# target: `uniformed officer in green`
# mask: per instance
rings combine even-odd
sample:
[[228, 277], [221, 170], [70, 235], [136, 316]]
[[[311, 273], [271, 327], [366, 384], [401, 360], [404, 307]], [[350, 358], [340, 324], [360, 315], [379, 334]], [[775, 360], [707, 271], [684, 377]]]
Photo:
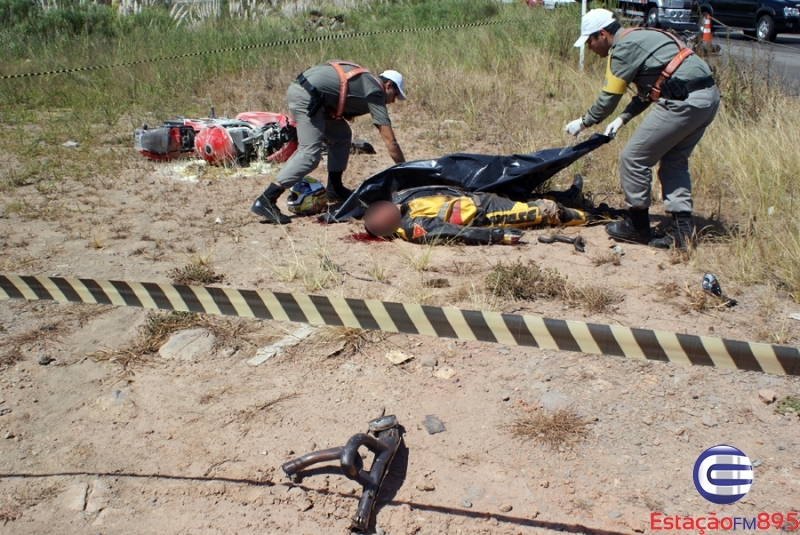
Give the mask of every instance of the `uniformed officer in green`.
[[398, 71], [388, 70], [376, 76], [354, 63], [332, 60], [325, 64], [312, 67], [300, 74], [287, 90], [286, 101], [291, 114], [296, 123], [299, 146], [269, 186], [252, 205], [251, 211], [274, 224], [286, 224], [291, 220], [279, 211], [275, 203], [282, 193], [318, 167], [321, 159], [323, 142], [327, 142], [328, 156], [328, 175], [327, 194], [329, 202], [344, 200], [353, 192], [342, 185], [342, 175], [348, 164], [352, 135], [348, 121], [355, 117], [370, 113], [373, 123], [378, 129], [389, 153], [395, 163], [405, 162], [404, 155], [394, 135], [386, 105], [406, 98], [403, 76]]
[[[594, 9], [583, 15], [580, 36], [574, 47], [581, 47], [586, 43], [599, 57], [608, 57], [605, 83], [599, 96], [584, 116], [567, 124], [565, 130], [574, 136], [586, 128], [601, 122], [613, 113], [630, 83], [636, 84], [637, 93], [625, 109], [605, 130], [605, 134], [613, 137], [620, 128], [653, 104], [653, 109], [642, 121], [622, 151], [620, 158], [620, 180], [630, 211], [630, 218], [607, 225], [607, 233], [616, 240], [648, 244], [658, 248], [685, 247], [691, 245], [693, 235], [691, 181], [688, 168], [688, 158], [717, 113], [720, 97], [707, 63], [687, 49], [681, 54], [683, 44], [666, 32], [642, 28], [623, 30], [610, 10]], [[649, 219], [652, 179], [652, 168], [659, 163], [658, 171], [665, 211], [673, 216], [672, 224], [666, 236], [654, 237], [651, 231]], [[670, 77], [653, 90], [659, 78], [674, 59], [678, 65]]]

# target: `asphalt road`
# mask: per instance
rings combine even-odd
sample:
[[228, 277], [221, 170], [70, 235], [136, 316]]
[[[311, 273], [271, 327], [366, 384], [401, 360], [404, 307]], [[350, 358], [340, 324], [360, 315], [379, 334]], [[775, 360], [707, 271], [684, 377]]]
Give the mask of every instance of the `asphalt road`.
[[758, 42], [739, 33], [731, 31], [730, 38], [723, 32], [714, 32], [714, 44], [720, 45], [722, 54], [730, 54], [735, 57], [748, 61], [763, 73], [767, 73], [774, 79], [781, 80], [786, 84], [790, 94], [800, 94], [800, 35], [780, 34], [774, 43], [768, 43]]

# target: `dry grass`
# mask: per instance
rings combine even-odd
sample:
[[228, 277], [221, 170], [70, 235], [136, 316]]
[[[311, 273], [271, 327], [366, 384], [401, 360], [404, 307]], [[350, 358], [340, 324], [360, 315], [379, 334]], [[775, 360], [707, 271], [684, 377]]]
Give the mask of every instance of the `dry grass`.
[[126, 372], [130, 372], [134, 366], [148, 363], [152, 355], [157, 353], [161, 347], [175, 332], [195, 328], [204, 328], [216, 337], [215, 347], [228, 347], [233, 351], [242, 350], [246, 353], [252, 353], [256, 347], [272, 341], [276, 336], [276, 332], [265, 328], [265, 322], [242, 318], [231, 318], [199, 314], [190, 312], [176, 311], [164, 312], [150, 311], [144, 324], [141, 328], [139, 338], [128, 347], [99, 351], [92, 355], [93, 360], [114, 362], [120, 365]]
[[497, 263], [486, 278], [485, 286], [494, 297], [500, 297], [525, 300], [534, 300], [540, 298], [561, 299], [565, 301], [571, 306], [580, 307], [591, 313], [601, 312], [623, 300], [622, 294], [599, 284], [573, 285], [555, 269], [543, 269], [531, 261], [526, 265], [519, 261], [509, 265]]
[[167, 275], [171, 277], [173, 284], [184, 284], [188, 285], [195, 284], [209, 284], [221, 282], [224, 278], [224, 275], [218, 274], [208, 265], [194, 263], [190, 263], [182, 268], [175, 268], [169, 271]]
[[684, 301], [679, 306], [684, 313], [695, 311], [701, 312], [711, 310], [719, 310], [727, 307], [727, 300], [709, 293], [700, 288], [690, 287], [687, 282], [683, 290]]
[[60, 321], [40, 325], [20, 333], [3, 336], [3, 342], [0, 346], [0, 366], [8, 366], [23, 360], [26, 349], [30, 350], [34, 346], [42, 346], [57, 339], [60, 332]]
[[494, 296], [514, 299], [533, 300], [540, 298], [564, 298], [568, 296], [567, 280], [554, 269], [542, 269], [535, 263], [531, 261], [526, 265], [518, 260], [514, 264], [506, 265], [498, 262], [487, 276], [485, 281], [486, 287]]
[[334, 327], [325, 327], [313, 338], [314, 345], [330, 348], [335, 348], [334, 352], [327, 356], [331, 356], [335, 354], [350, 355], [359, 352], [363, 352], [370, 346], [380, 342], [388, 335], [379, 331], [372, 331], [346, 327], [336, 326]]
[[616, 254], [612, 251], [604, 251], [597, 253], [593, 254], [590, 258], [594, 266], [598, 266], [608, 264], [612, 265], [617, 266], [621, 265], [621, 261], [620, 256]]
[[549, 413], [542, 410], [537, 411], [532, 414], [519, 417], [511, 424], [510, 429], [513, 436], [525, 440], [533, 440], [539, 443], [544, 444], [556, 450], [572, 448], [587, 437], [589, 432], [589, 420], [579, 415], [572, 408], [562, 408]]
[[623, 301], [623, 296], [619, 293], [605, 286], [594, 284], [586, 284], [579, 286], [570, 286], [568, 294], [568, 302], [574, 306], [578, 306], [591, 313], [599, 313]]

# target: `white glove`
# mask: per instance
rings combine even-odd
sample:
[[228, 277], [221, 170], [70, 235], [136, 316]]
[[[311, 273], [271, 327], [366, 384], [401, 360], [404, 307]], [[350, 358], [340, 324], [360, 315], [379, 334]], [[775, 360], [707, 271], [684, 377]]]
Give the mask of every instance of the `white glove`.
[[583, 121], [581, 117], [567, 124], [564, 129], [567, 133], [573, 136], [577, 136], [581, 132], [587, 128]]
[[612, 122], [608, 125], [604, 133], [604, 135], [608, 136], [613, 138], [622, 126], [624, 126], [624, 122], [621, 118], [617, 118]]

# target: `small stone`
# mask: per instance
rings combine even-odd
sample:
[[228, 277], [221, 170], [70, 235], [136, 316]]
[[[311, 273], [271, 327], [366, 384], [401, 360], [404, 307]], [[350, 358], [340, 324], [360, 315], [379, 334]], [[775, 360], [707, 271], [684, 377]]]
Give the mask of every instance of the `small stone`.
[[422, 423], [425, 428], [431, 435], [439, 433], [444, 432], [446, 429], [443, 423], [439, 418], [434, 415], [426, 415], [425, 419]]
[[375, 531], [376, 535], [385, 535], [385, 531], [384, 529], [380, 527], [376, 527]]
[[502, 401], [509, 401], [510, 399], [510, 395], [508, 394], [503, 394], [501, 397]]
[[514, 507], [510, 504], [501, 504], [499, 508], [500, 511], [505, 513], [510, 512], [513, 508]]
[[763, 389], [758, 391], [758, 395], [760, 400], [766, 404], [769, 404], [774, 402], [776, 398], [776, 391], [769, 389]]
[[435, 484], [427, 478], [423, 477], [419, 479], [415, 485], [416, 489], [422, 491], [426, 491], [426, 492], [435, 490]]
[[5, 435], [5, 439], [12, 439], [14, 438], [14, 434], [10, 431], [7, 431]]
[[502, 348], [501, 348], [497, 350], [499, 354], [504, 355], [509, 355], [510, 353], [510, 351], [506, 349]]
[[470, 508], [472, 507], [472, 503], [467, 499], [462, 497], [461, 502], [462, 507], [466, 508]]
[[547, 480], [543, 480], [542, 482], [541, 480], [540, 486], [544, 488], [548, 488], [549, 486], [549, 481]]
[[717, 420], [712, 417], [708, 415], [704, 415], [701, 420], [703, 425], [707, 426], [708, 427], [713, 427], [718, 425]]
[[62, 144], [62, 146], [66, 148], [74, 148], [79, 146], [78, 142], [74, 141], [68, 141]]
[[207, 358], [213, 355], [216, 336], [208, 330], [199, 328], [175, 332], [168, 340], [158, 351], [159, 356], [167, 360], [175, 360], [191, 362], [195, 362], [200, 359]]
[[62, 495], [62, 500], [67, 509], [74, 511], [78, 511], [83, 512], [86, 506], [86, 497], [88, 489], [88, 483], [80, 483], [69, 486]]
[[778, 443], [777, 446], [778, 450], [785, 450], [786, 448], [786, 446], [782, 443]]
[[385, 356], [391, 363], [395, 365], [399, 365], [413, 358], [413, 356], [404, 353], [398, 350], [393, 350], [386, 353]]
[[442, 367], [434, 372], [434, 376], [440, 379], [446, 380], [450, 379], [456, 375], [456, 371], [452, 368], [448, 367]]
[[38, 364], [44, 366], [48, 365], [49, 364], [55, 360], [54, 358], [48, 355], [44, 354], [40, 354], [40, 355], [38, 359]]
[[296, 508], [301, 512], [307, 511], [313, 507], [313, 503], [307, 498], [303, 498], [296, 501], [295, 504]]
[[424, 367], [428, 367], [432, 368], [438, 365], [438, 360], [435, 354], [425, 354], [420, 357], [420, 364]]
[[621, 516], [621, 513], [617, 511], [610, 511], [607, 516], [609, 517], [607, 518], [613, 519], [617, 518]]
[[754, 468], [762, 465], [762, 461], [759, 459], [754, 459], [756, 460], [752, 461], [752, 465]]
[[650, 415], [646, 415], [642, 420], [646, 425], [652, 425], [653, 421]]

